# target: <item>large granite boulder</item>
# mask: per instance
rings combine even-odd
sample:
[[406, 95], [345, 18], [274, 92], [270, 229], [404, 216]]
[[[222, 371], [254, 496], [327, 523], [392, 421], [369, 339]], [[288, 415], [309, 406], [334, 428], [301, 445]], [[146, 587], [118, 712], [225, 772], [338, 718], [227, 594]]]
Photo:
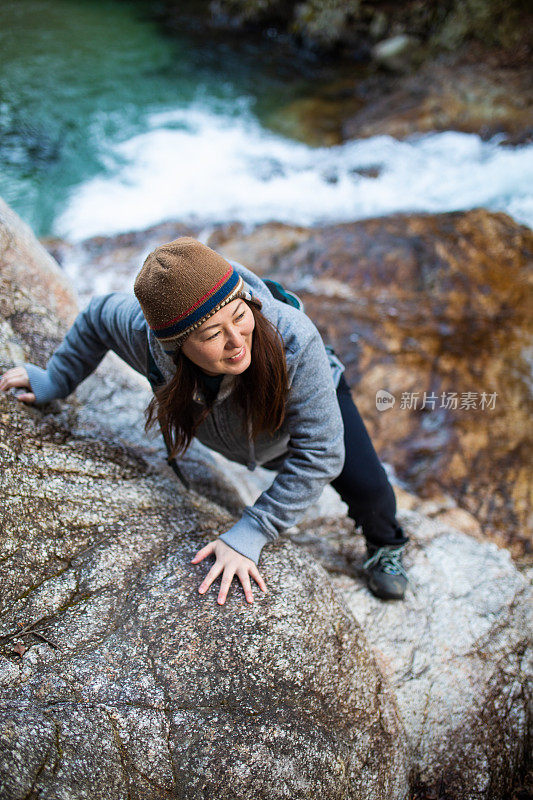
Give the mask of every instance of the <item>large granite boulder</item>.
[[2, 414], [10, 417], [2, 441], [2, 493], [6, 500], [1, 631], [3, 638], [1, 680], [3, 774], [5, 798], [25, 798], [31, 790], [44, 798], [68, 798], [183, 797], [310, 797], [315, 786], [323, 796], [369, 797], [404, 797], [406, 789], [405, 742], [396, 709], [357, 624], [343, 608], [320, 567], [286, 544], [266, 556], [262, 568], [271, 592], [249, 609], [236, 589], [223, 610], [214, 602], [215, 592], [202, 599], [196, 590], [205, 566], [192, 568], [188, 562], [210, 532], [223, 530], [230, 520], [201, 497], [181, 495], [172, 477], [148, 476], [139, 461], [96, 441], [72, 441], [65, 429], [48, 431], [12, 400], [2, 400]]
[[[61, 403], [63, 410], [27, 408], [9, 395], [0, 396], [1, 585], [0, 612], [0, 765], [2, 800], [22, 800], [29, 797], [71, 800], [246, 798], [405, 798], [408, 792], [406, 739], [395, 701], [362, 632], [318, 563], [286, 541], [268, 550], [260, 566], [270, 591], [249, 607], [235, 585], [224, 608], [217, 605], [215, 587], [204, 597], [196, 591], [207, 564], [192, 566], [189, 560], [201, 545], [231, 524], [232, 515], [196, 492], [184, 492], [170, 471], [153, 468], [141, 453], [109, 435], [109, 424], [100, 436], [92, 418], [79, 423], [77, 404]], [[0, 333], [0, 370], [10, 366], [12, 350], [30, 356], [41, 331], [33, 330], [30, 342], [4, 318]], [[54, 317], [50, 312], [41, 354], [49, 350]], [[34, 314], [28, 291], [26, 314]]]
[[51, 351], [57, 347], [77, 312], [75, 293], [56, 262], [36, 239], [31, 230], [0, 197], [0, 321], [4, 359], [12, 360], [29, 360], [30, 355], [34, 362], [44, 366]]
[[[410, 784], [416, 798], [452, 798], [456, 800], [498, 800], [509, 797], [527, 762], [531, 739], [531, 717], [533, 709], [533, 597], [530, 573], [517, 571], [508, 551], [484, 540], [475, 521], [448, 498], [446, 511], [436, 514], [443, 502], [423, 501], [395, 486], [399, 504], [399, 520], [411, 539], [404, 558], [411, 582], [403, 603], [383, 603], [368, 592], [362, 566], [367, 554], [362, 536], [356, 536], [338, 495], [328, 486], [319, 501], [309, 510], [300, 524], [288, 532], [289, 538], [322, 564], [368, 637], [383, 672], [393, 686], [410, 747]], [[264, 469], [245, 476], [245, 469], [226, 463], [220, 471], [233, 482], [244, 503], [253, 502], [270, 480]]]

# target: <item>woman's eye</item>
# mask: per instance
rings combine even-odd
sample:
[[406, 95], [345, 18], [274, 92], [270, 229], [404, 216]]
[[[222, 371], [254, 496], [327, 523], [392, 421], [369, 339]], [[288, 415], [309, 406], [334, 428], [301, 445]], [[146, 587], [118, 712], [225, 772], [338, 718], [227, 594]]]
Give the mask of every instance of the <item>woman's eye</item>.
[[[217, 332], [210, 336], [205, 340], [203, 341], [208, 341], [212, 340], [218, 336], [220, 332], [221, 331], [217, 331]], [[246, 314], [246, 310], [245, 310], [235, 318], [236, 322], [240, 321], [245, 315]]]

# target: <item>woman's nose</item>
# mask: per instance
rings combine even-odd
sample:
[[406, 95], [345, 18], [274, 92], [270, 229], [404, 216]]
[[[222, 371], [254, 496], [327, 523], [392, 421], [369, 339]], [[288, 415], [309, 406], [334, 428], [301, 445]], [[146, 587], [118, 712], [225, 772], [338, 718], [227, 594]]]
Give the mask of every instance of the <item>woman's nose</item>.
[[230, 350], [234, 350], [238, 348], [241, 348], [244, 343], [244, 339], [240, 331], [236, 329], [230, 329], [226, 341], [226, 349]]

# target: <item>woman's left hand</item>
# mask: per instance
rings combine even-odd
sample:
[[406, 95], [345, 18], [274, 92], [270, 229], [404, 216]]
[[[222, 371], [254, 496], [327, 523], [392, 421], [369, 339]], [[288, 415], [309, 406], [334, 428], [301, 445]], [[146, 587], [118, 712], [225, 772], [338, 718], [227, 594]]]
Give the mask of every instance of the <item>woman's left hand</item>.
[[216, 578], [223, 572], [220, 589], [217, 601], [220, 605], [224, 605], [231, 583], [236, 573], [243, 587], [247, 603], [253, 603], [253, 597], [250, 580], [251, 575], [263, 592], [267, 593], [267, 587], [254, 561], [242, 555], [220, 540], [216, 540], [203, 547], [190, 562], [197, 564], [209, 555], [214, 554], [216, 559], [214, 564], [202, 582], [199, 588], [199, 593], [204, 594]]

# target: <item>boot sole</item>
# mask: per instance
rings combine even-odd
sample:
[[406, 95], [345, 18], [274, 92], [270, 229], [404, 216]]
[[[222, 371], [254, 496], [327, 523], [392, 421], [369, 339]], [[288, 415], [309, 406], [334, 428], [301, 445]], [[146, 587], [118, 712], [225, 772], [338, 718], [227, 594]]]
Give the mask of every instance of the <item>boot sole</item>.
[[372, 594], [380, 599], [387, 600], [403, 600], [405, 596], [405, 588], [400, 595], [400, 593], [389, 593], [385, 590], [378, 586], [373, 585], [371, 579], [367, 580], [367, 585]]

